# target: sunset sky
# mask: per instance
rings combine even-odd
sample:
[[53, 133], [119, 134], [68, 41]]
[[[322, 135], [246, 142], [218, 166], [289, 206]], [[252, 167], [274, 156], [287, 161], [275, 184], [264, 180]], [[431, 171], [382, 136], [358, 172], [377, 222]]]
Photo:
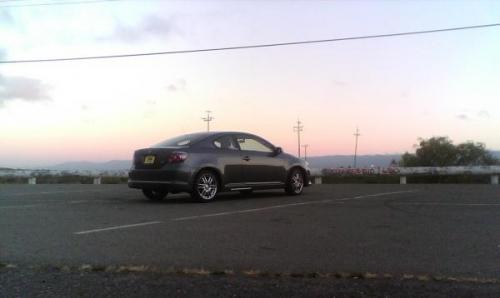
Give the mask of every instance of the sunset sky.
[[[292, 128], [299, 116], [304, 125], [303, 142], [309, 144], [308, 155], [353, 154], [355, 126], [360, 128], [359, 154], [401, 153], [412, 149], [418, 137], [447, 136], [457, 143], [469, 140], [484, 142], [489, 149], [500, 150], [500, 27], [422, 35], [270, 48], [160, 56], [28, 64], [0, 64], [0, 167], [35, 167], [76, 160], [101, 161], [130, 158], [134, 149], [145, 147], [179, 134], [206, 130], [202, 118], [206, 109], [213, 110], [212, 129], [246, 131], [260, 135], [296, 155], [296, 137]], [[500, 23], [500, 1], [271, 1], [194, 1], [129, 0], [72, 5], [15, 7], [20, 1], [0, 2], [0, 60], [38, 59], [196, 49], [320, 39]], [[22, 5], [52, 2], [36, 0], [22, 1]]]

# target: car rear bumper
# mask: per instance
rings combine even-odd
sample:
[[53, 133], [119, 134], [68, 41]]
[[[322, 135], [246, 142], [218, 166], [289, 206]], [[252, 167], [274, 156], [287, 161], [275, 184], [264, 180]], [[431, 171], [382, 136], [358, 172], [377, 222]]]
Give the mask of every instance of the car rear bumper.
[[171, 191], [191, 191], [191, 179], [192, 173], [190, 169], [175, 168], [177, 169], [132, 169], [129, 173], [128, 185], [130, 188], [147, 189], [165, 189]]
[[190, 191], [189, 183], [181, 181], [154, 181], [142, 180], [138, 180], [128, 179], [128, 185], [130, 188], [145, 189], [163, 189], [171, 191]]

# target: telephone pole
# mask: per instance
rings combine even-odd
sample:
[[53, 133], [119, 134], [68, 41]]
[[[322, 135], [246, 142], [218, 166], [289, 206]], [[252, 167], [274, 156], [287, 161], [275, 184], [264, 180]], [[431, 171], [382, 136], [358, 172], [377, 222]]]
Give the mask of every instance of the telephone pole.
[[308, 161], [307, 160], [307, 149], [309, 146], [308, 144], [305, 144], [301, 146], [304, 147], [304, 160]]
[[298, 144], [298, 156], [300, 159], [301, 153], [300, 136], [300, 134], [303, 130], [303, 125], [300, 124], [302, 123], [298, 118], [297, 122], [297, 126], [295, 126], [293, 127], [295, 132], [297, 132]]
[[210, 123], [214, 118], [211, 116], [210, 115], [212, 112], [209, 110], [206, 111], [207, 115], [206, 117], [202, 117], [201, 119], [206, 122], [207, 122], [207, 132], [211, 131], [210, 130]]
[[359, 136], [361, 136], [361, 133], [360, 135], [358, 127], [356, 127], [356, 131], [354, 135], [355, 137], [355, 146], [354, 159], [354, 163], [353, 167], [356, 168], [357, 164], [357, 156], [358, 140]]

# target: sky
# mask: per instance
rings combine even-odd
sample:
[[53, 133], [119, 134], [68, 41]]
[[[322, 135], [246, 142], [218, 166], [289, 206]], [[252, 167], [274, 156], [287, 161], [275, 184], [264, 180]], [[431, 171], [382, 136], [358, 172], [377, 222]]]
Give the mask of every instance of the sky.
[[[70, 161], [102, 161], [131, 158], [133, 151], [177, 135], [206, 130], [206, 125], [201, 119], [207, 109], [213, 111], [212, 130], [248, 131], [261, 136], [290, 153], [297, 154], [297, 137], [292, 128], [299, 117], [303, 124], [302, 143], [308, 145], [308, 155], [353, 154], [356, 126], [360, 131], [358, 154], [382, 154], [411, 152], [420, 137], [447, 136], [456, 143], [471, 140], [484, 143], [491, 150], [500, 150], [500, 27], [432, 34], [257, 49], [112, 59], [16, 64], [0, 64], [0, 167], [36, 167]], [[122, 54], [221, 47], [321, 39], [467, 26], [500, 22], [500, 1], [199, 1], [125, 0], [73, 5], [16, 6], [20, 1], [1, 1], [0, 6], [0, 60], [15, 60]], [[52, 1], [32, 0], [21, 4], [47, 3]]]

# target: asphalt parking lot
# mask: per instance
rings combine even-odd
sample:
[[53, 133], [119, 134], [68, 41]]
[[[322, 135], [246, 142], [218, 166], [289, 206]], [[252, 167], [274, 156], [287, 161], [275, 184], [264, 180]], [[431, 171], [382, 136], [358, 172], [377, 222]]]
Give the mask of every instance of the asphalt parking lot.
[[26, 268], [36, 266], [51, 268], [108, 268], [119, 266], [131, 266], [161, 270], [189, 270], [202, 268], [208, 272], [268, 272], [276, 275], [290, 273], [371, 274], [375, 276], [406, 276], [463, 278], [497, 284], [500, 278], [500, 187], [491, 185], [316, 185], [306, 189], [302, 196], [287, 196], [281, 191], [263, 191], [251, 195], [223, 194], [218, 201], [207, 204], [189, 202], [187, 194], [171, 195], [163, 202], [151, 202], [144, 199], [140, 191], [128, 189], [125, 185], [0, 185], [0, 264], [10, 268]]

